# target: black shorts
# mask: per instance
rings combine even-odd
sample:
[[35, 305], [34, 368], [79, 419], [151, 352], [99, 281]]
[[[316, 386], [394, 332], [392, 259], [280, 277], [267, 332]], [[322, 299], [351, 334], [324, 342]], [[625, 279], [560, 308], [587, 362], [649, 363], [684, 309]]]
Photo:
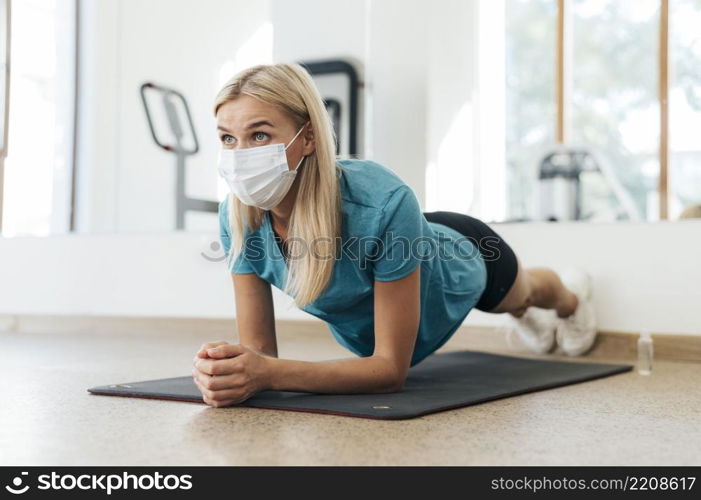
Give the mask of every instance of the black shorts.
[[476, 306], [477, 309], [488, 312], [496, 307], [508, 293], [516, 278], [518, 267], [516, 256], [510, 246], [494, 231], [486, 224], [480, 220], [465, 214], [447, 211], [423, 212], [428, 221], [441, 224], [453, 229], [465, 236], [477, 246], [486, 264], [487, 278], [486, 287]]

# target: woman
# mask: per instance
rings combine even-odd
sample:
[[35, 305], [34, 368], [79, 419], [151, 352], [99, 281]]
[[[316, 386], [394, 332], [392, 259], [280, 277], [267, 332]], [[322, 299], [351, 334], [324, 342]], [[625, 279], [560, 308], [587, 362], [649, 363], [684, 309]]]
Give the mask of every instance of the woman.
[[[241, 402], [265, 389], [325, 393], [386, 392], [401, 391], [408, 369], [445, 344], [473, 307], [492, 313], [510, 313], [516, 331], [533, 351], [550, 352], [556, 340], [568, 355], [584, 354], [592, 344], [596, 335], [586, 276], [573, 274], [566, 288], [556, 273], [548, 269], [524, 269], [507, 244], [483, 222], [466, 215], [446, 211], [422, 213], [413, 191], [389, 168], [366, 160], [336, 160], [333, 130], [322, 100], [309, 74], [297, 64], [258, 65], [234, 76], [217, 95], [214, 109], [222, 148], [218, 169], [233, 191], [219, 206], [221, 238], [234, 286], [239, 345], [221, 341], [203, 345], [195, 357], [193, 375], [206, 403], [219, 407]], [[271, 284], [291, 295], [300, 308], [325, 321], [337, 341], [360, 357], [320, 362], [278, 359]]]

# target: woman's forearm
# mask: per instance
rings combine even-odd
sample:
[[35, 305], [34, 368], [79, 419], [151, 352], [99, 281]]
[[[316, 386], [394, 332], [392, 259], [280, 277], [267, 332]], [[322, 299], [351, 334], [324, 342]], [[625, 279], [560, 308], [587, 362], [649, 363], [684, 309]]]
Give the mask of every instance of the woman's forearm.
[[393, 365], [388, 359], [377, 356], [355, 358], [315, 362], [272, 358], [268, 358], [269, 370], [269, 385], [272, 390], [329, 393], [355, 393], [368, 392], [375, 393], [394, 392], [400, 389], [404, 382], [399, 380]]

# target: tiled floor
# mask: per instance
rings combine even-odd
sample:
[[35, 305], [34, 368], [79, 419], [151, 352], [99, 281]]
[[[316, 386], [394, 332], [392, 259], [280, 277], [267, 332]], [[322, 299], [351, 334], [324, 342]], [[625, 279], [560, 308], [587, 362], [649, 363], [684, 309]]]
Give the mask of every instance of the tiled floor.
[[[86, 389], [95, 385], [188, 375], [194, 353], [203, 342], [221, 339], [190, 335], [0, 333], [0, 399], [0, 465], [363, 465], [374, 464], [399, 465], [582, 465], [643, 464], [701, 465], [701, 363], [657, 362], [651, 376], [639, 376], [635, 371], [598, 380], [500, 400], [405, 421], [379, 421], [327, 415], [246, 408], [211, 408], [198, 404], [89, 395]], [[280, 357], [315, 360], [352, 356], [328, 338], [293, 338], [280, 335]], [[466, 347], [451, 340], [444, 350]]]

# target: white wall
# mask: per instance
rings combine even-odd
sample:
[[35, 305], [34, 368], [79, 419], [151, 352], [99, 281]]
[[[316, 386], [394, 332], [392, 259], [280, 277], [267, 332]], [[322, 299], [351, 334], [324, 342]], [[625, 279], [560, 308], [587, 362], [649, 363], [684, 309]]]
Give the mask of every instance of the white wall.
[[273, 54], [275, 62], [337, 58], [350, 58], [360, 63], [361, 78], [364, 84], [361, 98], [366, 126], [361, 126], [364, 157], [375, 160], [395, 170], [415, 191], [419, 199], [424, 199], [424, 172], [426, 161], [426, 84], [428, 25], [428, 17], [419, 14], [426, 7], [422, 0], [332, 0], [272, 0], [273, 22], [275, 29]]
[[[368, 127], [361, 126], [360, 142], [367, 156], [395, 169], [415, 191], [420, 200], [424, 198], [424, 172], [426, 161], [426, 72], [428, 57], [428, 17], [416, 16], [424, 6], [420, 0], [346, 1], [300, 0], [293, 2], [282, 0], [247, 2], [240, 0], [211, 0], [195, 3], [188, 0], [86, 0], [82, 5], [84, 47], [81, 64], [81, 93], [80, 112], [78, 230], [82, 233], [137, 232], [170, 231], [174, 217], [174, 157], [156, 147], [150, 136], [137, 89], [147, 80], [175, 87], [188, 97], [202, 150], [188, 162], [188, 195], [211, 199], [221, 198], [214, 166], [217, 150], [211, 104], [225, 74], [228, 78], [241, 68], [260, 62], [311, 60], [345, 57], [357, 60], [364, 86], [361, 98], [362, 115]], [[204, 219], [187, 227], [204, 230], [214, 221]]]
[[425, 0], [376, 0], [370, 2], [369, 47], [366, 61], [369, 78], [368, 90], [372, 95], [372, 158], [396, 171], [415, 192], [419, 200], [425, 199], [425, 172], [427, 153], [426, 144], [427, 94], [428, 34], [430, 16], [423, 13], [442, 11], [442, 9], [427, 9]]
[[[0, 314], [53, 314], [200, 317], [234, 317], [233, 291], [224, 263], [207, 261], [200, 253], [218, 257], [206, 249], [215, 234], [174, 233], [155, 235], [73, 235], [48, 238], [0, 238]], [[701, 267], [697, 264], [701, 249], [701, 220], [674, 223], [560, 224], [506, 224], [493, 226], [513, 247], [526, 266], [546, 265], [561, 268], [572, 263], [581, 266], [593, 276], [594, 300], [601, 329], [636, 332], [643, 328], [662, 333], [701, 334], [701, 324], [697, 313], [701, 298]], [[312, 318], [291, 305], [291, 300], [274, 288], [277, 318]], [[500, 317], [473, 311], [468, 317], [467, 324], [494, 324]]]
[[[260, 62], [270, 62], [272, 49], [271, 36], [264, 30], [270, 19], [269, 1], [250, 2], [239, 0], [208, 0], [200, 3], [187, 0], [87, 0], [81, 3], [82, 33], [78, 167], [78, 231], [87, 233], [168, 231], [174, 228], [175, 156], [159, 149], [151, 139], [139, 94], [140, 84], [149, 81], [176, 88], [188, 98], [201, 148], [200, 153], [188, 160], [188, 196], [217, 200], [220, 196], [215, 163], [219, 147], [212, 112], [213, 100], [222, 83], [241, 68]], [[216, 217], [206, 215], [187, 227], [205, 229], [216, 223]]]
[[[593, 278], [594, 303], [599, 319], [599, 329], [636, 332], [646, 328], [654, 332], [701, 334], [701, 321], [697, 313], [701, 299], [701, 267], [698, 262], [701, 251], [701, 220], [687, 220], [678, 222], [579, 223], [493, 224], [493, 228], [506, 239], [526, 266], [545, 266], [561, 270], [574, 264], [587, 271]], [[475, 311], [467, 321], [473, 324], [494, 324], [496, 316]]]
[[[174, 157], [156, 147], [149, 134], [137, 88], [147, 80], [178, 88], [189, 100], [202, 151], [188, 162], [188, 195], [216, 200], [223, 195], [214, 167], [218, 147], [211, 110], [212, 101], [223, 80], [242, 68], [259, 62], [311, 60], [345, 57], [358, 61], [363, 83], [361, 141], [366, 156], [392, 168], [412, 187], [421, 201], [426, 198], [426, 166], [430, 163], [440, 169], [429, 205], [435, 200], [458, 199], [458, 203], [445, 209], [468, 210], [473, 196], [464, 186], [472, 185], [476, 145], [474, 89], [475, 3], [449, 0], [439, 9], [426, 9], [423, 0], [313, 0], [245, 2], [241, 0], [209, 0], [195, 4], [187, 0], [88, 0], [82, 2], [80, 135], [78, 151], [78, 231], [84, 233], [170, 231], [174, 222]], [[206, 231], [215, 220], [194, 216], [188, 228]]]
[[476, 3], [457, 0], [445, 0], [444, 9], [435, 9], [427, 14], [430, 36], [428, 41], [429, 55], [427, 67], [427, 118], [425, 131], [428, 157], [425, 175], [427, 210], [447, 210], [474, 214], [474, 192], [476, 166], [475, 155], [478, 132], [475, 125], [477, 116], [475, 72], [476, 68], [475, 29]]
[[[0, 238], [0, 314], [106, 315], [193, 317], [234, 317], [235, 312], [232, 283], [221, 256], [211, 250], [208, 244], [219, 239], [217, 234], [174, 232], [168, 234], [105, 234], [56, 236], [49, 238]], [[276, 293], [276, 306], [281, 318], [309, 317], [299, 309], [286, 310], [292, 301], [282, 293]]]
[[[365, 65], [368, 33], [366, 25], [367, 10], [365, 1], [353, 0], [296, 0], [292, 2], [283, 0], [272, 0], [271, 9], [274, 29], [273, 44], [273, 62], [308, 62], [332, 59], [342, 59], [352, 64], [358, 73], [359, 81], [367, 82], [366, 63]], [[366, 114], [366, 92], [360, 89], [358, 107], [359, 120], [357, 132], [357, 145], [359, 151], [367, 151], [368, 144], [364, 135], [364, 119], [372, 116]], [[348, 139], [345, 130], [338, 139], [342, 146]], [[345, 80], [341, 77], [332, 80], [335, 85], [345, 85]], [[350, 121], [345, 118], [340, 128], [347, 129]], [[323, 84], [318, 87], [324, 96]], [[332, 22], [335, 18], [344, 22]]]
[[356, 0], [297, 0], [293, 1], [283, 0], [271, 0], [271, 19], [275, 28], [273, 40], [273, 52], [275, 60], [289, 62], [299, 60], [310, 60], [336, 58], [340, 56], [353, 58], [361, 62], [365, 59], [366, 39], [366, 20], [367, 2]]

